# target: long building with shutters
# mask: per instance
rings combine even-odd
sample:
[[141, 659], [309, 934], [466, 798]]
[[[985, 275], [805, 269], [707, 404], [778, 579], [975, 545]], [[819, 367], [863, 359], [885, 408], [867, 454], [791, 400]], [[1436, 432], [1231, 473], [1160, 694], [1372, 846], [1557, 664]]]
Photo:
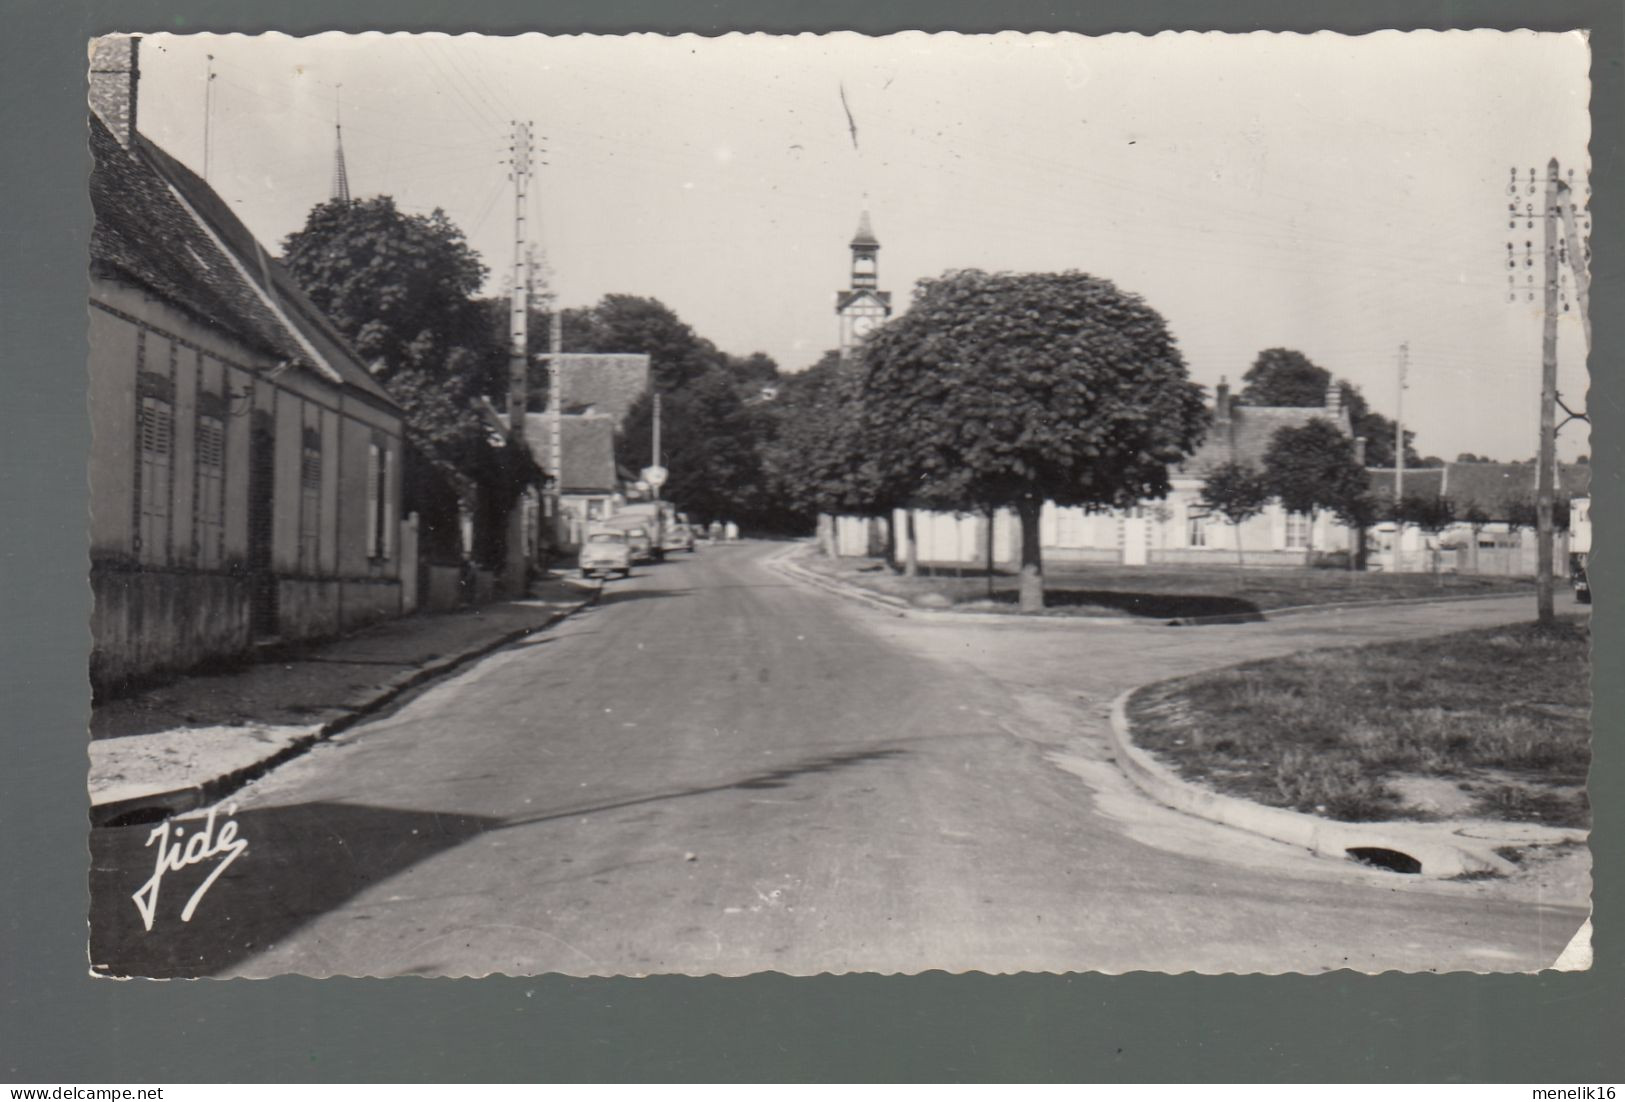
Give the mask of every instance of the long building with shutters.
[[91, 248], [89, 385], [93, 436], [90, 472], [93, 606], [91, 675], [98, 694], [115, 693], [133, 679], [248, 654], [257, 644], [318, 637], [412, 609], [415, 593], [414, 529], [399, 517], [403, 444], [401, 410], [293, 282], [205, 182], [136, 131], [138, 39], [115, 35], [97, 41], [92, 62], [90, 140], [95, 163], [90, 188], [96, 219]]

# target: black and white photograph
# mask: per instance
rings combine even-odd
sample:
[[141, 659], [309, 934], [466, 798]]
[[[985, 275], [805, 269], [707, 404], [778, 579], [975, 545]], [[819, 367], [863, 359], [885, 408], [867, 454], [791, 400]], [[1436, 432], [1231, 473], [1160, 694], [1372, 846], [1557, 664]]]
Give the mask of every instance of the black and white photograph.
[[1586, 32], [682, 34], [215, 34], [133, 30], [88, 41], [89, 247], [89, 972], [105, 979], [989, 973], [1523, 973], [1591, 967], [1590, 45]]

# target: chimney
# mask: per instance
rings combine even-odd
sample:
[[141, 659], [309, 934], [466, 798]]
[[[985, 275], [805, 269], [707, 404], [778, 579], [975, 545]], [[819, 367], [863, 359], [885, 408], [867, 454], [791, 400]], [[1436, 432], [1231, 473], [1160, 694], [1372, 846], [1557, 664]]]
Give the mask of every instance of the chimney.
[[118, 141], [127, 148], [133, 144], [137, 128], [137, 88], [139, 77], [138, 53], [139, 37], [127, 35], [109, 35], [92, 40], [89, 80], [89, 105]]
[[1227, 423], [1230, 419], [1230, 393], [1227, 378], [1222, 376], [1215, 390], [1214, 418], [1216, 423]]
[[1333, 379], [1328, 385], [1325, 397], [1325, 408], [1328, 416], [1335, 421], [1340, 416], [1342, 405], [1341, 385]]
[[1354, 446], [1356, 463], [1360, 468], [1365, 468], [1366, 464], [1367, 446], [1367, 439], [1364, 435], [1355, 437]]

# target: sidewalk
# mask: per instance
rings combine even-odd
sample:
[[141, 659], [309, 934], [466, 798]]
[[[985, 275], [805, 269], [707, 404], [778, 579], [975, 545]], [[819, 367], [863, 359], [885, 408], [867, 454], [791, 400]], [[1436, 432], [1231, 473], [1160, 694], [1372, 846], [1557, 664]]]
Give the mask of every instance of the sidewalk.
[[93, 824], [155, 820], [212, 802], [381, 707], [409, 689], [561, 619], [596, 600], [599, 588], [553, 577], [535, 586], [531, 597], [462, 611], [385, 621], [345, 637], [228, 672], [190, 676], [96, 706], [92, 712], [89, 785]]

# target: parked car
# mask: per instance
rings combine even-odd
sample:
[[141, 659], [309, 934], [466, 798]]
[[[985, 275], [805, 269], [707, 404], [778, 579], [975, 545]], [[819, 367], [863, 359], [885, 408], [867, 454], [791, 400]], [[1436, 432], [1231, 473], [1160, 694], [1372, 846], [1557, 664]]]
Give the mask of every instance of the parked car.
[[633, 552], [631, 544], [625, 532], [609, 529], [600, 529], [589, 532], [579, 554], [579, 566], [582, 577], [606, 576], [614, 572], [625, 578], [631, 575]]
[[632, 556], [634, 562], [653, 562], [657, 557], [657, 550], [647, 529], [640, 526], [623, 528], [630, 548]]
[[667, 525], [664, 535], [663, 550], [668, 551], [684, 550], [691, 553], [695, 550], [696, 542], [693, 529], [685, 522], [678, 521]]
[[611, 530], [623, 533], [628, 541], [634, 562], [649, 562], [657, 559], [663, 554], [651, 535], [649, 527], [645, 519], [635, 514], [620, 513], [599, 522], [596, 530]]

